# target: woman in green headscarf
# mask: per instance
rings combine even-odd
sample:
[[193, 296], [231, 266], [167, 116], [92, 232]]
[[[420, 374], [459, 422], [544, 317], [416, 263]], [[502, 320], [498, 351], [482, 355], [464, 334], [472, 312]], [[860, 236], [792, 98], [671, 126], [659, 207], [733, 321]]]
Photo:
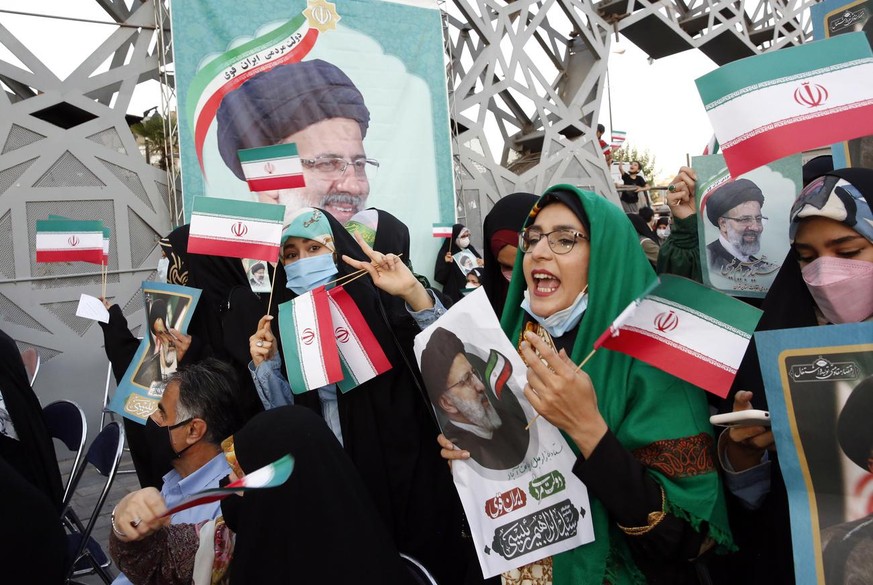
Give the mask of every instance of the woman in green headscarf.
[[[632, 227], [620, 209], [598, 195], [564, 184], [550, 188], [534, 206], [523, 228], [513, 273], [525, 276], [512, 279], [501, 323], [510, 340], [518, 340], [520, 353], [529, 367], [525, 394], [538, 413], [561, 429], [579, 456], [573, 471], [588, 486], [596, 540], [553, 558], [553, 579], [556, 584], [696, 583], [702, 554], [714, 548], [731, 546], [722, 489], [712, 457], [713, 443], [704, 391], [623, 354], [600, 349], [580, 372], [576, 368], [609, 325], [656, 277], [641, 250]], [[440, 436], [445, 459], [465, 458], [466, 452], [456, 450]]]

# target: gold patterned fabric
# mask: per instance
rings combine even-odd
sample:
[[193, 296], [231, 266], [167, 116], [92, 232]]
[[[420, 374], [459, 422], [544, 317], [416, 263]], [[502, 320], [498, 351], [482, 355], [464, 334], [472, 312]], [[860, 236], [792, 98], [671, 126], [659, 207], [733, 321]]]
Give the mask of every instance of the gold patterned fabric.
[[501, 575], [501, 579], [502, 585], [552, 585], [552, 557], [548, 557], [537, 562], [531, 563], [510, 571], [506, 572]]

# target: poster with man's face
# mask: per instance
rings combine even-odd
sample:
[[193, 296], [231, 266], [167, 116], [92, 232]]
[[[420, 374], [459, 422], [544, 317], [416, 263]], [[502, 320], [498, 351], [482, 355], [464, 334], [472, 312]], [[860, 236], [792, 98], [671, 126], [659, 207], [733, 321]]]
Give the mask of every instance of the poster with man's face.
[[724, 293], [744, 297], [765, 297], [789, 250], [788, 219], [790, 208], [801, 187], [801, 157], [797, 155], [785, 158], [736, 177], [731, 177], [721, 154], [691, 158], [698, 177], [695, 197], [697, 206], [700, 262], [705, 284]]
[[[821, 40], [844, 34], [861, 31], [865, 31], [869, 42], [871, 38], [871, 26], [868, 22], [873, 11], [873, 0], [826, 0], [810, 6], [810, 14], [813, 24], [813, 40]], [[832, 147], [833, 162], [836, 169], [848, 167], [873, 167], [873, 136], [866, 136], [835, 144]]]
[[[368, 206], [387, 210], [408, 224], [412, 237], [411, 255], [415, 266], [433, 266], [435, 250], [428, 231], [434, 221], [451, 222], [454, 218], [451, 156], [440, 12], [436, 3], [423, 0], [397, 2], [369, 0], [341, 3], [313, 0], [190, 0], [172, 6], [185, 210], [190, 215], [193, 194], [285, 204], [287, 218], [302, 206], [322, 207], [343, 223]], [[277, 185], [273, 180], [285, 173], [287, 161], [267, 160], [261, 164], [247, 163], [245, 172], [237, 152], [278, 145], [295, 145], [298, 167], [304, 184], [292, 187]], [[262, 186], [253, 187], [245, 180], [250, 170]]]
[[755, 333], [780, 465], [789, 495], [792, 537], [798, 584], [837, 585], [853, 582], [870, 582], [864, 577], [873, 574], [873, 460], [873, 426], [869, 423], [873, 412], [873, 323], [858, 323]]
[[471, 459], [453, 461], [452, 472], [466, 515], [484, 575], [490, 577], [592, 541], [594, 536], [586, 487], [571, 471], [576, 457], [558, 429], [542, 418], [526, 428], [536, 414], [522, 390], [526, 382], [526, 366], [501, 329], [482, 287], [465, 297], [415, 338], [415, 352], [433, 408], [443, 434], [460, 448], [470, 452]]
[[143, 424], [157, 407], [169, 377], [176, 371], [180, 357], [176, 332], [187, 334], [188, 325], [201, 293], [200, 289], [147, 281], [142, 285], [146, 319], [141, 342], [124, 376], [120, 382], [108, 406], [112, 411]]

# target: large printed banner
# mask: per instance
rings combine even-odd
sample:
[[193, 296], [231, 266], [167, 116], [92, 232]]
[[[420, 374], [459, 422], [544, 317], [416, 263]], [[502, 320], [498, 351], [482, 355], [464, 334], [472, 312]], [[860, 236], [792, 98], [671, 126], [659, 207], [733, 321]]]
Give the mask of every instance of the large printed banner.
[[560, 431], [541, 417], [526, 431], [526, 424], [537, 415], [522, 391], [526, 381], [526, 367], [502, 330], [481, 286], [459, 302], [415, 338], [415, 353], [442, 432], [459, 447], [470, 452], [471, 459], [454, 461], [452, 467], [453, 478], [461, 499], [484, 575], [490, 577], [595, 540], [587, 490], [572, 471], [576, 458]]
[[[868, 24], [869, 17], [873, 14], [873, 0], [825, 0], [810, 6], [810, 14], [813, 24], [813, 40], [822, 40], [849, 33], [865, 30], [869, 41], [872, 34], [873, 22]], [[855, 167], [873, 167], [873, 136], [864, 136], [835, 144], [831, 147], [834, 160], [834, 168]]]
[[755, 334], [781, 469], [788, 489], [796, 579], [799, 585], [834, 585], [868, 582], [864, 577], [873, 573], [873, 461], [873, 322], [761, 332]]
[[801, 188], [801, 157], [797, 155], [788, 157], [753, 170], [733, 179], [721, 154], [692, 157], [692, 164], [698, 175], [696, 195], [701, 268], [705, 284], [726, 294], [744, 297], [764, 297], [788, 253], [789, 245], [787, 236], [789, 210]]
[[[429, 233], [432, 222], [454, 220], [451, 154], [440, 13], [434, 0], [327, 2], [323, 0], [189, 0], [173, 4], [172, 14], [186, 218], [190, 216], [193, 198], [198, 195], [285, 204], [287, 218], [305, 204], [324, 208], [343, 223], [365, 207], [377, 207], [393, 213], [409, 226], [412, 236], [411, 255], [418, 271], [433, 264], [434, 248]], [[251, 157], [238, 151], [269, 147], [279, 144], [295, 144], [306, 186], [252, 192], [245, 173], [263, 180], [283, 169], [267, 160], [261, 169], [252, 169]]]

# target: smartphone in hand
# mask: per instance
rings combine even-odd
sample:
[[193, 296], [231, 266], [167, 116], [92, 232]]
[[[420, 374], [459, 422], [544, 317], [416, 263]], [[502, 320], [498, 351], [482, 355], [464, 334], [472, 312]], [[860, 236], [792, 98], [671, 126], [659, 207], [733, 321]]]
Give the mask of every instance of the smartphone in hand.
[[710, 423], [717, 426], [731, 427], [740, 426], [764, 426], [768, 427], [771, 425], [769, 412], [767, 411], [752, 409], [745, 410], [715, 415], [710, 417]]

